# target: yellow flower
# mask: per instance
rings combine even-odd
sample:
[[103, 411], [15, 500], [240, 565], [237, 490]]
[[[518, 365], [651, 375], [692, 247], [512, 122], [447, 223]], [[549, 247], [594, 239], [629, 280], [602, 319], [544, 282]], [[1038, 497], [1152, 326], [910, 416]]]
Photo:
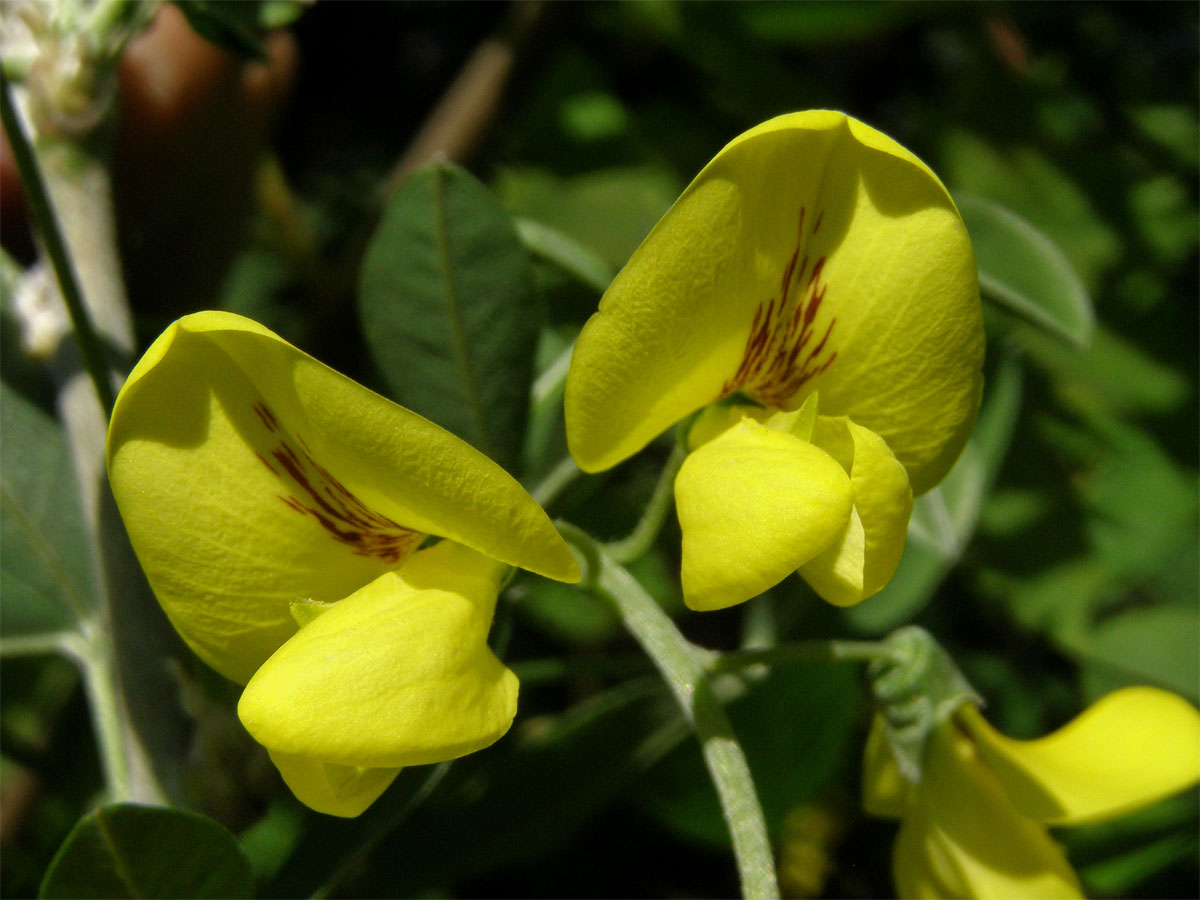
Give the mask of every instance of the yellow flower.
[[[401, 766], [445, 760], [488, 746], [506, 732], [516, 711], [517, 681], [485, 644], [501, 579], [511, 564], [563, 581], [579, 580], [578, 565], [540, 507], [500, 467], [446, 431], [338, 374], [250, 320], [226, 313], [206, 312], [185, 317], [168, 328], [145, 353], [118, 396], [108, 434], [108, 475], [131, 541], [159, 602], [186, 643], [217, 671], [246, 686], [238, 712], [249, 732], [264, 745], [296, 796], [316, 810], [342, 816], [358, 815], [387, 787]], [[428, 535], [449, 539], [421, 549]]]
[[615, 278], [576, 344], [566, 390], [566, 424], [570, 450], [584, 471], [603, 471], [635, 453], [667, 427], [700, 409], [739, 394], [760, 406], [712, 407], [694, 426], [674, 491], [683, 534], [682, 579], [686, 602], [694, 609], [717, 609], [747, 600], [797, 571], [834, 604], [854, 604], [887, 584], [900, 558], [913, 493], [927, 491], [944, 476], [967, 440], [979, 403], [984, 340], [976, 270], [967, 233], [947, 190], [920, 160], [888, 137], [837, 111], [810, 111], [777, 117], [734, 139], [701, 171]]
[[1200, 781], [1200, 714], [1189, 703], [1165, 691], [1141, 686], [1111, 693], [1058, 731], [1035, 741], [1014, 740], [997, 733], [968, 701], [929, 733], [918, 783], [906, 779], [891, 748], [882, 718], [877, 718], [868, 743], [864, 767], [864, 806], [874, 814], [903, 819], [894, 852], [894, 877], [900, 898], [1053, 898], [1082, 896], [1079, 880], [1045, 826], [1083, 824], [1115, 817], [1189, 787]]

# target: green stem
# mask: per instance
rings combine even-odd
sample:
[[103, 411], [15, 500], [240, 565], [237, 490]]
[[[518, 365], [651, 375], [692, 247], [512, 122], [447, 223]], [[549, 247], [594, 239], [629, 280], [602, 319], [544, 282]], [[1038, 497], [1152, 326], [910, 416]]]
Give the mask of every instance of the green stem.
[[61, 653], [67, 653], [74, 655], [80, 637], [75, 631], [65, 631], [40, 634], [22, 635], [0, 638], [0, 658], [37, 656]]
[[68, 256], [64, 240], [34, 153], [18, 117], [7, 80], [0, 63], [0, 117], [25, 189], [27, 202], [53, 268], [72, 322], [81, 357], [92, 381], [101, 404], [107, 414], [111, 413], [115, 398], [103, 347], [93, 328], [74, 269]]
[[604, 548], [608, 556], [618, 563], [632, 562], [645, 554], [654, 543], [664, 523], [673, 503], [673, 491], [675, 479], [686, 456], [686, 451], [681, 441], [677, 441], [660, 475], [654, 491], [646, 506], [641, 519], [630, 534], [623, 539], [606, 544]]
[[700, 741], [703, 756], [717, 792], [730, 833], [740, 875], [742, 891], [745, 898], [779, 898], [779, 892], [766, 825], [746, 759], [725, 712], [706, 677], [702, 651], [686, 640], [663, 610], [632, 575], [606, 552], [602, 545], [570, 523], [559, 523], [560, 532], [584, 556], [584, 585], [616, 606], [626, 625], [659, 670]]
[[0, 87], [5, 130], [11, 138], [15, 155], [25, 158], [21, 171], [50, 266], [54, 269], [63, 301], [62, 332], [72, 323], [77, 340], [59, 346], [49, 366], [57, 385], [56, 409], [71, 448], [72, 464], [91, 550], [96, 589], [95, 615], [81, 622], [82, 648], [73, 654], [83, 670], [98, 741], [113, 795], [151, 804], [164, 802], [168, 791], [182, 790], [178, 761], [186, 750], [187, 723], [180, 711], [174, 684], [162, 677], [163, 659], [179, 653], [177, 641], [156, 605], [130, 547], [106, 480], [105, 437], [118, 373], [126, 371], [134, 349], [133, 323], [122, 278], [107, 152], [113, 117], [111, 106], [88, 133], [35, 135], [30, 145], [7, 82]]
[[111, 642], [103, 632], [96, 634], [96, 628], [89, 628], [91, 639], [86, 638], [78, 654], [98, 749], [108, 791], [110, 802], [128, 802], [140, 799], [135, 794], [130, 766], [130, 748], [124, 728], [126, 717], [121, 707], [121, 693], [111, 654]]

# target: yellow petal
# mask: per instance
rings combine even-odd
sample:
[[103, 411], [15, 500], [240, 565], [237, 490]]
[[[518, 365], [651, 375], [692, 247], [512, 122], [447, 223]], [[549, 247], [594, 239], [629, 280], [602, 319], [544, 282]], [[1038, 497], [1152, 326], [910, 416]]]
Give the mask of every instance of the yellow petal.
[[808, 442], [744, 418], [741, 422], [687, 456], [675, 482], [676, 505], [682, 533], [682, 587], [686, 604], [697, 611], [719, 609], [745, 601], [773, 586], [826, 548], [840, 535], [851, 512], [850, 480], [835, 460]]
[[945, 727], [931, 735], [922, 782], [906, 812], [894, 852], [894, 873], [898, 895], [903, 898], [1020, 898], [1071, 898], [1083, 896], [1076, 876], [1045, 827], [1018, 812], [977, 755], [972, 742], [952, 727]]
[[1013, 802], [1026, 814], [1052, 824], [1078, 824], [1114, 817], [1195, 785], [1200, 778], [1200, 713], [1189, 703], [1169, 692], [1147, 687], [1127, 688], [1106, 696], [1061, 729], [1036, 741], [1018, 741], [997, 733], [972, 707], [962, 709], [962, 720]]
[[201, 657], [227, 676], [242, 682], [295, 630], [290, 602], [339, 600], [398, 564], [429, 533], [449, 537], [505, 562], [566, 581], [579, 577], [574, 559], [540, 507], [500, 467], [446, 431], [331, 370], [252, 321], [227, 313], [207, 312], [185, 317], [167, 329], [141, 359], [118, 397], [109, 431], [108, 458], [110, 481], [131, 540], [159, 600], [181, 634]]
[[881, 590], [892, 577], [902, 557], [912, 505], [912, 493], [904, 467], [898, 462], [882, 438], [845, 417], [818, 416], [812, 437], [814, 443], [839, 461], [850, 474], [854, 493], [854, 513], [841, 539], [826, 551], [800, 569], [801, 576], [826, 600], [840, 606], [853, 605]]
[[293, 793], [304, 804], [321, 813], [348, 818], [360, 815], [383, 793], [399, 772], [398, 768], [386, 769], [331, 765], [304, 757], [269, 751], [269, 756]]
[[905, 799], [909, 789], [908, 783], [901, 774], [886, 736], [882, 718], [877, 715], [873, 720], [866, 744], [863, 763], [863, 807], [869, 814], [886, 818], [900, 818], [903, 812]]
[[818, 387], [826, 413], [845, 415], [882, 436], [906, 468], [915, 491], [927, 490], [944, 475], [966, 441], [978, 406], [984, 343], [975, 264], [965, 229], [945, 189], [926, 166], [890, 138], [839, 112], [811, 111], [774, 118], [736, 138], [706, 166], [645, 240], [610, 287], [577, 342], [566, 388], [566, 421], [570, 450], [585, 471], [606, 469], [640, 449], [668, 425], [721, 397], [740, 391], [771, 407], [793, 408]]
[[246, 686], [239, 703], [239, 717], [252, 736], [272, 751], [345, 766], [392, 768], [454, 759], [494, 743], [508, 730], [516, 710], [518, 686], [515, 676], [494, 656], [486, 641], [503, 566], [460, 545], [444, 542], [418, 553], [399, 573], [386, 573], [310, 622], [266, 661]]

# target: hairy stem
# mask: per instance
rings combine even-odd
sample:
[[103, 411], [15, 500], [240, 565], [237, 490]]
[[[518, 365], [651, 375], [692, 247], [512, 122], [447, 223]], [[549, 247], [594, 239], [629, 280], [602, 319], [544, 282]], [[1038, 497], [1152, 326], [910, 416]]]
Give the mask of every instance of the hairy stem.
[[183, 757], [184, 730], [173, 685], [167, 678], [163, 660], [177, 652], [175, 642], [155, 604], [130, 547], [106, 480], [105, 442], [114, 389], [132, 361], [134, 336], [118, 250], [106, 141], [108, 120], [87, 134], [37, 136], [29, 143], [7, 83], [3, 89], [6, 133], [25, 160], [21, 171], [44, 251], [58, 276], [61, 323], [56, 334], [74, 333], [75, 340], [61, 339], [52, 351], [50, 367], [57, 385], [56, 409], [68, 441], [95, 573], [95, 613], [78, 624], [81, 643], [70, 654], [82, 669], [102, 763], [112, 799], [160, 803], [167, 798], [162, 775], [178, 775], [170, 763]]
[[745, 898], [779, 898], [779, 892], [771, 847], [762, 810], [746, 759], [725, 712], [707, 679], [702, 651], [686, 640], [663, 610], [631, 574], [608, 554], [603, 546], [570, 523], [559, 523], [560, 532], [583, 555], [584, 586], [612, 603], [631, 632], [659, 670], [700, 742], [703, 756], [717, 792], [732, 841]]

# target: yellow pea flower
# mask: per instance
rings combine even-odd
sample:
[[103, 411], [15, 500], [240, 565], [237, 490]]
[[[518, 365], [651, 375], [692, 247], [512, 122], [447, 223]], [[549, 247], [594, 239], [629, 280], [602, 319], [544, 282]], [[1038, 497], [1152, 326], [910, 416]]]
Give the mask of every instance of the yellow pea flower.
[[900, 898], [1081, 898], [1079, 880], [1045, 826], [1083, 824], [1113, 818], [1195, 785], [1200, 778], [1200, 713], [1182, 698], [1158, 689], [1137, 686], [1109, 694], [1055, 733], [1034, 741], [1013, 740], [994, 731], [970, 701], [962, 704], [929, 733], [918, 782], [903, 775], [880, 716], [871, 731], [864, 762], [864, 806], [873, 814], [903, 819], [894, 850], [894, 878]]
[[[108, 476], [131, 541], [163, 610], [198, 656], [232, 680], [245, 684], [238, 714], [253, 737], [265, 746], [295, 795], [318, 812], [357, 816], [379, 796], [403, 766], [451, 759], [489, 745], [506, 732], [516, 711], [517, 681], [485, 644], [499, 588], [508, 566], [518, 566], [557, 580], [578, 581], [579, 567], [540, 506], [497, 464], [446, 431], [325, 366], [253, 321], [226, 312], [203, 312], [178, 320], [157, 339], [138, 363], [117, 398], [108, 433]], [[448, 539], [419, 550], [429, 535]]]
[[857, 602], [886, 585], [900, 559], [913, 494], [928, 490], [942, 478], [963, 448], [978, 410], [984, 342], [976, 267], [965, 227], [946, 189], [924, 163], [887, 136], [837, 111], [808, 111], [773, 118], [734, 139], [701, 171], [617, 275], [577, 341], [566, 386], [565, 411], [569, 449], [584, 471], [602, 471], [633, 455], [672, 423], [737, 394], [759, 404], [712, 408], [689, 434], [690, 451], [676, 479], [675, 496], [683, 533], [682, 580], [686, 603], [694, 609], [716, 609], [743, 602], [798, 570], [825, 599], [843, 605]]

